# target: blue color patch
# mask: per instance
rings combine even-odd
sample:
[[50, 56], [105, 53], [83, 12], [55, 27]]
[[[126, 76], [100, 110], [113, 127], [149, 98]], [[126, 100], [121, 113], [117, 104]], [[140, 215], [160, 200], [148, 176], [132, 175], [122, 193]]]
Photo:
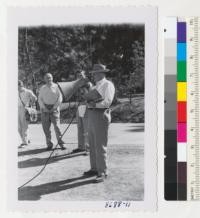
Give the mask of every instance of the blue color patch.
[[186, 43], [177, 43], [177, 60], [180, 61], [186, 61]]

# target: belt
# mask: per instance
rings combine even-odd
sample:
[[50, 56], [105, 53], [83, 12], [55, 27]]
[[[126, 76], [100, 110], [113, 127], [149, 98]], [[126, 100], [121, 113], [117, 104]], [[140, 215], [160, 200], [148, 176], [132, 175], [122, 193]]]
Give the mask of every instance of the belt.
[[88, 108], [88, 110], [100, 111], [104, 111], [110, 108]]
[[46, 108], [49, 110], [51, 110], [53, 108], [54, 104], [45, 104]]

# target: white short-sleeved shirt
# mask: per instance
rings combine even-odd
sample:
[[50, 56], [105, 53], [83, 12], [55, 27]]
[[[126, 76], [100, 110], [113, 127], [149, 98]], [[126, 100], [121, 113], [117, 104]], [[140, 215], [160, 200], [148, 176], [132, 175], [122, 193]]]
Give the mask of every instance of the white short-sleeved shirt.
[[94, 87], [93, 88], [97, 90], [100, 94], [101, 95], [103, 100], [100, 102], [96, 103], [96, 108], [109, 108], [112, 103], [112, 102], [114, 98], [115, 92], [115, 88], [112, 82], [108, 80], [105, 78], [101, 79], [103, 80], [98, 81]]
[[31, 90], [24, 88], [23, 89], [20, 93], [19, 91], [18, 102], [18, 107], [22, 107], [26, 106], [25, 107], [29, 106], [30, 102], [32, 101], [36, 101], [37, 98], [36, 97]]
[[53, 83], [50, 87], [46, 85], [43, 85], [40, 90], [38, 100], [40, 107], [41, 108], [45, 108], [44, 104], [49, 105], [54, 105], [55, 108], [58, 108], [60, 105], [62, 101], [62, 95], [59, 89], [57, 84]]

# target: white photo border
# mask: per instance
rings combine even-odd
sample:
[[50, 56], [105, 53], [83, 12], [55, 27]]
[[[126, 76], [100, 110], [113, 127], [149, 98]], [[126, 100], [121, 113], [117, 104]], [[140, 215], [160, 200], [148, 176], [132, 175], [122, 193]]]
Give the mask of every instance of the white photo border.
[[[40, 211], [49, 212], [53, 211], [57, 212], [72, 211], [155, 211], [157, 208], [157, 60], [158, 56], [157, 45], [157, 7], [141, 7], [125, 6], [115, 7], [103, 6], [91, 7], [86, 7], [10, 7], [7, 11], [7, 88], [8, 98], [7, 105], [9, 117], [8, 118], [8, 130], [7, 136], [8, 144], [7, 159], [8, 203], [8, 209], [13, 211]], [[18, 178], [17, 161], [18, 163], [17, 150], [17, 146], [14, 146], [18, 140], [17, 129], [17, 98], [18, 62], [18, 27], [21, 26], [63, 25], [76, 24], [124, 24], [122, 23], [137, 24], [145, 24], [145, 135], [144, 158], [144, 201], [130, 201], [130, 208], [105, 208], [106, 201], [18, 201], [18, 189], [17, 185]]]

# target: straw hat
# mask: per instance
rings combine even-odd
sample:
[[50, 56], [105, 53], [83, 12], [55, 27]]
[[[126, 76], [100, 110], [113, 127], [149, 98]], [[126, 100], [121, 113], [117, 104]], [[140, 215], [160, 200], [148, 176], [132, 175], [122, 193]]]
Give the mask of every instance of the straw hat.
[[101, 64], [94, 64], [93, 69], [89, 72], [92, 73], [106, 73], [110, 71], [111, 70], [107, 69], [105, 65]]

